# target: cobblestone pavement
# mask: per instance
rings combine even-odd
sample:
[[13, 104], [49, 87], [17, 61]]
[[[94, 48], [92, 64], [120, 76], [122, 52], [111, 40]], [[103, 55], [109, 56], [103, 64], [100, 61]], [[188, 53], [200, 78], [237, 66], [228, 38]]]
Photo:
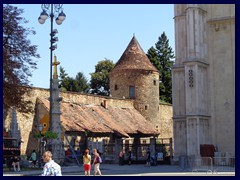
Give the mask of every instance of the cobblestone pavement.
[[[190, 172], [192, 171], [186, 169], [182, 170], [179, 166], [171, 165], [162, 165], [146, 167], [145, 165], [128, 165], [120, 166], [116, 164], [101, 164], [100, 168], [102, 172], [103, 176], [235, 176], [235, 172], [221, 172], [215, 173], [203, 171], [201, 172]], [[63, 166], [62, 168], [62, 172], [63, 176], [82, 176], [84, 175], [83, 168], [82, 166]], [[30, 171], [10, 172], [5, 172], [4, 171], [3, 176], [38, 176], [41, 174], [41, 170], [28, 170]], [[93, 174], [93, 170], [91, 170], [91, 174]]]

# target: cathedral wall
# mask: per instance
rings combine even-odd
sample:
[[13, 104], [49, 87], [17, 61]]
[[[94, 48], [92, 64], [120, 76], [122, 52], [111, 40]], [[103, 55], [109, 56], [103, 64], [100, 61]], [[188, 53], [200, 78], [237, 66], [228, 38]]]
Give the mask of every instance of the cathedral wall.
[[224, 18], [228, 17], [232, 17], [235, 16], [235, 4], [209, 4], [205, 4], [203, 5], [204, 9], [206, 9], [208, 13], [206, 14], [208, 14], [207, 18], [209, 19], [216, 18], [220, 18], [224, 17]]
[[[186, 127], [186, 154], [199, 154], [198, 146], [205, 143], [214, 144], [220, 152], [230, 152], [234, 157], [235, 153], [235, 4], [210, 4], [192, 5], [194, 4], [182, 5], [179, 4], [175, 6], [174, 16], [175, 22], [175, 33], [176, 47], [176, 62], [173, 67], [173, 110], [174, 132], [174, 139], [175, 153], [183, 156], [184, 151], [180, 143], [183, 130], [178, 132], [180, 125], [180, 121], [190, 121]], [[193, 86], [190, 88], [189, 70], [193, 70]], [[186, 108], [185, 113], [181, 114], [181, 107]], [[197, 120], [189, 120], [194, 117]], [[197, 139], [198, 144], [194, 144]], [[194, 123], [198, 121], [199, 125]], [[185, 88], [180, 85], [184, 84]], [[184, 54], [187, 50], [187, 55]]]
[[[186, 155], [187, 153], [187, 147], [186, 149], [187, 143], [187, 137], [186, 124], [186, 120], [181, 118], [177, 118], [179, 119], [173, 119], [173, 136], [174, 154], [174, 158], [178, 158], [181, 155]], [[179, 138], [176, 138], [177, 137]]]
[[179, 69], [173, 68], [172, 73], [172, 83], [173, 89], [172, 89], [173, 107], [173, 116], [184, 116], [186, 113], [186, 108], [185, 91], [185, 77], [184, 73], [185, 73], [183, 68], [177, 68]]
[[213, 5], [208, 9], [211, 9], [208, 16], [208, 40], [209, 58], [211, 69], [210, 67], [211, 87], [211, 94], [215, 94], [211, 97], [212, 107], [211, 105], [213, 119], [212, 117], [213, 134], [212, 135], [214, 143], [217, 147], [219, 152], [230, 152], [233, 156], [235, 153], [235, 13], [234, 9], [235, 5], [229, 5], [225, 4], [223, 5]]
[[186, 120], [187, 126], [186, 124], [187, 132], [187, 155], [190, 156], [196, 155], [200, 153], [199, 148], [200, 148], [199, 145], [199, 134], [197, 133], [198, 129], [198, 119], [193, 117], [187, 118], [187, 122]]
[[211, 144], [211, 138], [209, 135], [209, 118], [205, 117], [193, 116], [187, 118], [187, 155], [190, 156], [200, 156], [200, 146], [198, 145], [205, 144]]
[[185, 60], [186, 60], [187, 48], [186, 49], [187, 45], [186, 26], [186, 16], [184, 6], [175, 5], [175, 15], [174, 19], [175, 23], [175, 51], [176, 55], [175, 60], [175, 65], [182, 65]]

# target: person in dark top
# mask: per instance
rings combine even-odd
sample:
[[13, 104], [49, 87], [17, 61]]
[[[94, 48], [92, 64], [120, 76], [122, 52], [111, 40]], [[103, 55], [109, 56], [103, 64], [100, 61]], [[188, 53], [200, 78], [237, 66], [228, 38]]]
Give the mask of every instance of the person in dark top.
[[30, 158], [32, 161], [33, 168], [34, 167], [36, 167], [37, 157], [36, 151], [34, 150], [33, 150]]
[[71, 155], [71, 151], [69, 147], [65, 152], [65, 154], [69, 159]]
[[10, 172], [11, 170], [13, 161], [13, 157], [7, 157], [6, 162], [7, 166], [9, 169]]
[[129, 151], [128, 158], [128, 164], [131, 165], [132, 157], [132, 153], [133, 152]]
[[122, 149], [119, 153], [119, 165], [124, 165], [124, 156], [123, 151]]
[[[14, 171], [20, 171], [20, 157], [19, 157], [15, 155], [12, 160], [13, 161], [12, 166], [13, 164]], [[17, 166], [17, 170], [16, 168]]]
[[151, 157], [151, 153], [149, 148], [147, 149], [146, 158], [146, 166], [150, 166]]

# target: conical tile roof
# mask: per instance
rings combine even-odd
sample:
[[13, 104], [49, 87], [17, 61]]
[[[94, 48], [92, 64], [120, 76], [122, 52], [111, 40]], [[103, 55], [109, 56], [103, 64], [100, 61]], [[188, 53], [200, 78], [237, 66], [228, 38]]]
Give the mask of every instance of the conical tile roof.
[[154, 66], [153, 66], [143, 50], [140, 45], [135, 36], [133, 36], [133, 37], [126, 49], [119, 60], [116, 64], [113, 70], [132, 69], [150, 70], [159, 72], [158, 71]]

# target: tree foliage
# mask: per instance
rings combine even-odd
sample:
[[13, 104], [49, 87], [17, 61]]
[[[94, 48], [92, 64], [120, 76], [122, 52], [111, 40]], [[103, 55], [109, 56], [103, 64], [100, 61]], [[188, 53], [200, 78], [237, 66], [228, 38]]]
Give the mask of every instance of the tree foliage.
[[28, 22], [25, 18], [21, 17], [23, 10], [18, 8], [11, 5], [3, 5], [3, 79], [4, 87], [3, 85], [4, 109], [6, 110], [13, 106], [15, 106], [18, 111], [25, 113], [31, 112], [33, 110], [30, 102], [24, 99], [24, 94], [29, 92], [31, 89], [25, 87], [29, 87], [29, 82], [28, 77], [32, 76], [31, 70], [36, 68], [36, 62], [31, 58], [39, 58], [40, 56], [37, 52], [37, 45], [31, 45], [29, 38], [28, 40], [28, 35], [35, 35], [35, 30], [28, 28], [22, 26]]
[[48, 139], [57, 139], [58, 136], [56, 132], [48, 131], [47, 130], [44, 134], [41, 133], [37, 133], [33, 135], [33, 137], [39, 139], [43, 137], [47, 138]]
[[155, 45], [155, 47], [156, 48], [152, 47], [148, 50], [147, 55], [151, 62], [159, 71], [159, 77], [160, 81], [159, 86], [160, 100], [170, 103], [172, 103], [172, 85], [171, 68], [174, 62], [173, 59], [175, 57], [172, 49], [169, 44], [169, 41], [164, 31], [158, 39], [158, 41]]
[[95, 67], [95, 72], [93, 73], [91, 73], [90, 87], [91, 87], [90, 93], [93, 94], [97, 93], [96, 94], [105, 96], [109, 96], [110, 92], [109, 77], [109, 72], [114, 68], [115, 64], [110, 60], [105, 58], [105, 60], [103, 60], [99, 61], [97, 65]]
[[60, 75], [61, 87], [61, 91], [66, 92], [66, 91], [77, 92], [87, 92], [89, 90], [89, 86], [87, 78], [86, 78], [82, 72], [77, 73], [76, 77], [75, 78], [69, 77], [67, 73], [65, 72], [64, 68], [60, 66]]
[[89, 86], [87, 78], [86, 78], [82, 72], [79, 72], [76, 76], [75, 78], [78, 90], [78, 92], [87, 92], [85, 91], [89, 90], [90, 86]]

